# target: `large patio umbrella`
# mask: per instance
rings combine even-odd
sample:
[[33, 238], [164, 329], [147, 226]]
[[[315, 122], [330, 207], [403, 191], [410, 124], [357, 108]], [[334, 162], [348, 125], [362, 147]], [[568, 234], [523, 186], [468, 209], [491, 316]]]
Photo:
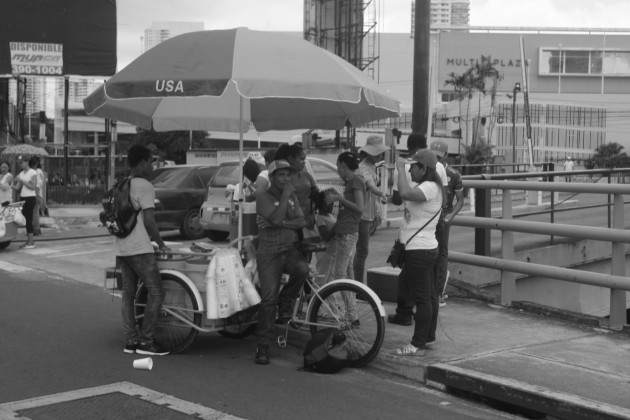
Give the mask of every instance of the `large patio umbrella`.
[[47, 151], [43, 148], [38, 147], [28, 144], [16, 144], [18, 145], [7, 146], [0, 154], [2, 156], [16, 156], [20, 155], [25, 156], [36, 156], [45, 157], [49, 155]]
[[194, 32], [180, 35], [165, 41], [146, 52], [111, 78], [83, 101], [87, 114], [123, 121], [144, 128], [159, 131], [192, 130], [240, 132], [239, 149], [242, 157], [242, 134], [250, 129], [250, 124], [258, 131], [302, 129], [341, 129], [348, 123], [355, 127], [371, 121], [399, 116], [399, 102], [362, 72], [341, 58], [298, 37], [284, 34], [237, 28], [236, 29]]

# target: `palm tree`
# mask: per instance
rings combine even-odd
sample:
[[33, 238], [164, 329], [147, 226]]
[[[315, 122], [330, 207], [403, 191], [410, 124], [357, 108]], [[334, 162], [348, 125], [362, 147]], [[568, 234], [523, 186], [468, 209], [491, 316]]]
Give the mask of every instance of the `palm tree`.
[[625, 148], [616, 142], [609, 143], [606, 143], [599, 146], [595, 149], [595, 153], [592, 160], [597, 167], [602, 168], [607, 168], [624, 167], [627, 162], [627, 157], [626, 153], [621, 151]]
[[465, 79], [464, 74], [458, 75], [452, 72], [447, 76], [451, 77], [445, 81], [445, 85], [452, 85], [455, 91], [458, 102], [459, 108], [459, 116], [458, 120], [459, 130], [459, 135], [460, 141], [462, 137], [461, 118], [461, 102], [464, 97], [463, 91], [465, 86]]
[[[476, 63], [474, 67], [472, 67], [473, 83], [474, 88], [479, 92], [478, 103], [478, 109], [477, 124], [479, 124], [481, 111], [481, 97], [487, 95], [486, 82], [489, 78], [493, 83], [492, 90], [492, 100], [494, 101], [497, 86], [499, 81], [502, 77], [497, 69], [493, 66], [491, 61], [482, 57], [481, 61]], [[491, 117], [491, 121], [489, 125], [492, 128], [492, 114]], [[475, 134], [477, 132], [478, 127], [475, 127]], [[472, 138], [474, 143], [476, 136]], [[488, 135], [488, 138], [490, 138], [491, 131]]]

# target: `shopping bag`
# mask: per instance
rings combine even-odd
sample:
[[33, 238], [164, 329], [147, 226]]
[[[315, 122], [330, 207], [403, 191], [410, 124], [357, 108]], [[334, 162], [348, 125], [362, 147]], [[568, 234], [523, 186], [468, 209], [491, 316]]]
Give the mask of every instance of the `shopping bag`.
[[206, 291], [207, 319], [225, 319], [235, 313], [260, 303], [261, 299], [254, 286], [251, 277], [246, 273], [238, 250], [233, 248], [221, 248], [216, 250], [215, 254], [209, 264], [206, 274]]
[[26, 220], [23, 214], [22, 213], [21, 209], [17, 208], [13, 211], [13, 220], [17, 225], [21, 227], [25, 227], [26, 225]]

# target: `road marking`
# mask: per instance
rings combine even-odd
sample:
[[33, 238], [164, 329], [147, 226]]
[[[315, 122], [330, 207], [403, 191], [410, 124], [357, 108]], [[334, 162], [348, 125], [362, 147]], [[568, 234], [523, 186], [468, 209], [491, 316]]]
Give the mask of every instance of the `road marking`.
[[97, 253], [101, 253], [104, 251], [100, 249], [96, 250], [87, 251], [72, 253], [60, 253], [56, 255], [51, 255], [47, 258], [60, 258], [74, 256], [92, 254]]
[[10, 263], [4, 261], [0, 261], [0, 269], [6, 271], [14, 273], [20, 273], [32, 271], [37, 271], [33, 269], [28, 267], [27, 267]]
[[[139, 398], [149, 403], [167, 407], [172, 410], [201, 419], [226, 420], [242, 420], [241, 418], [197, 404], [179, 399], [175, 397], [148, 389], [129, 382], [121, 382], [98, 387], [88, 388], [8, 403], [0, 404], [0, 419], [17, 419], [20, 411], [31, 409], [67, 402], [114, 393], [122, 393], [132, 397]], [[30, 420], [22, 416], [18, 417], [22, 419]]]

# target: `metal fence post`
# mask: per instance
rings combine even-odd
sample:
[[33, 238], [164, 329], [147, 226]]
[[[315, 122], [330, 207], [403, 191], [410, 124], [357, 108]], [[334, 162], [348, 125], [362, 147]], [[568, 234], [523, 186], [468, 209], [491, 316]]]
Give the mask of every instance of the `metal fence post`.
[[[511, 305], [512, 301], [515, 297], [516, 291], [516, 273], [505, 270], [501, 270], [501, 305], [507, 306]], [[501, 253], [502, 259], [507, 260], [514, 260], [514, 235], [512, 231], [506, 230], [502, 230]], [[503, 190], [502, 209], [502, 216], [503, 220], [512, 220], [511, 190]]]
[[[491, 217], [491, 190], [486, 188], [480, 188], [475, 191], [476, 196], [475, 199], [475, 217], [484, 217], [488, 218]], [[475, 254], [477, 255], [490, 256], [491, 252], [490, 242], [490, 230], [482, 228], [475, 228]], [[488, 179], [485, 176], [484, 179]]]
[[[620, 330], [626, 323], [626, 291], [610, 288], [610, 309], [609, 328]], [[624, 243], [618, 242], [612, 242], [612, 250], [611, 273], [614, 275], [625, 276], [625, 247]], [[613, 221], [613, 229], [624, 229], [624, 199], [622, 194], [614, 194]]]

